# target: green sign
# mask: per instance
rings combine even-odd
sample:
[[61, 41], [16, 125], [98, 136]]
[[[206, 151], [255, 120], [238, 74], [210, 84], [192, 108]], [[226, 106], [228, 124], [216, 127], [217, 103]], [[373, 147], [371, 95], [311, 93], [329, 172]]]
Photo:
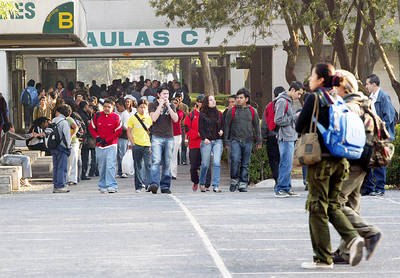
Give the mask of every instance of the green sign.
[[43, 33], [46, 34], [74, 33], [74, 6], [73, 2], [67, 2], [53, 9], [47, 17], [43, 26]]

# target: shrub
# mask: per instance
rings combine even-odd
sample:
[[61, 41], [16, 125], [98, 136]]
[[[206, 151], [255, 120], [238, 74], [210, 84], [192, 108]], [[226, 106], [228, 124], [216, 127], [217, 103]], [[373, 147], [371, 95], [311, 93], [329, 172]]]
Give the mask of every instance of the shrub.
[[393, 185], [398, 186], [400, 185], [400, 125], [395, 126], [395, 131], [396, 137], [395, 135], [395, 140], [393, 143], [395, 147], [395, 151], [392, 160], [390, 164], [387, 168], [387, 182], [385, 182], [389, 185]]
[[255, 144], [254, 144], [249, 167], [249, 177], [250, 183], [254, 183], [255, 184], [263, 180], [267, 179], [272, 178], [272, 172], [269, 166], [268, 160], [267, 149], [265, 144], [261, 149], [257, 149]]

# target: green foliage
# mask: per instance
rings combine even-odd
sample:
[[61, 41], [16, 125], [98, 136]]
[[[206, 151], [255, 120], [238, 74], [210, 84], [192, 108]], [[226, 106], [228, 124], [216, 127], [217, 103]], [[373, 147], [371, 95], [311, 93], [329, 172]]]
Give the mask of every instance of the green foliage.
[[387, 184], [399, 186], [400, 184], [400, 125], [397, 125], [395, 129], [396, 138], [394, 142], [393, 143], [395, 146], [395, 152], [390, 165], [387, 168]]
[[272, 178], [272, 172], [269, 166], [268, 160], [267, 149], [265, 145], [261, 149], [257, 149], [255, 145], [254, 144], [253, 149], [251, 156], [251, 162], [249, 166], [249, 178], [250, 182], [254, 184], [266, 179], [271, 178]]
[[16, 5], [17, 5], [17, 2], [15, 1], [0, 1], [0, 19], [6, 19], [10, 18], [11, 14], [13, 16], [15, 16], [19, 14], [19, 11]]

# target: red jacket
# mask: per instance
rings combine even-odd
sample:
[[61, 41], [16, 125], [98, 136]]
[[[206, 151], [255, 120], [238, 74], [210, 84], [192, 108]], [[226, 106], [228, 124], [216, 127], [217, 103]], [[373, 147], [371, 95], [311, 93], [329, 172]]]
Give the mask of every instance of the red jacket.
[[105, 147], [116, 144], [120, 135], [122, 134], [122, 123], [120, 119], [119, 115], [113, 112], [107, 115], [103, 112], [97, 112], [93, 117], [91, 122], [89, 126], [89, 130], [94, 138], [98, 137], [98, 136], [106, 140], [107, 144], [106, 146], [103, 146], [96, 142], [96, 147]]
[[184, 124], [186, 132], [186, 135], [189, 140], [189, 149], [200, 149], [201, 139], [199, 135], [199, 129], [198, 131], [199, 125], [199, 113], [197, 110], [193, 110], [185, 119]]
[[184, 112], [181, 110], [177, 110], [178, 117], [178, 121], [175, 123], [176, 122], [172, 122], [173, 126], [173, 135], [175, 136], [182, 135], [181, 122], [184, 116]]

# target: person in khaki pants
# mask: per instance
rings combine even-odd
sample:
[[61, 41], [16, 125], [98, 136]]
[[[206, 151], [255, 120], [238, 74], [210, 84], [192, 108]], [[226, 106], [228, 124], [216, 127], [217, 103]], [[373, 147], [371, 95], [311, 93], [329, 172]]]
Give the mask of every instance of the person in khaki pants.
[[[339, 196], [339, 202], [341, 205], [341, 209], [356, 230], [364, 239], [367, 252], [367, 261], [375, 252], [378, 244], [381, 238], [382, 234], [378, 228], [373, 225], [367, 223], [360, 215], [360, 209], [361, 189], [364, 179], [367, 174], [358, 161], [350, 161], [349, 178], [343, 182], [342, 190]], [[363, 114], [363, 110], [360, 107], [360, 103], [368, 99], [362, 92], [358, 92], [358, 86], [357, 81], [353, 74], [344, 70], [338, 70], [337, 73], [343, 80], [338, 87], [335, 87], [337, 94], [341, 96], [350, 110], [361, 115]], [[349, 250], [342, 239], [339, 247], [333, 254], [333, 262], [336, 264], [349, 264]]]

